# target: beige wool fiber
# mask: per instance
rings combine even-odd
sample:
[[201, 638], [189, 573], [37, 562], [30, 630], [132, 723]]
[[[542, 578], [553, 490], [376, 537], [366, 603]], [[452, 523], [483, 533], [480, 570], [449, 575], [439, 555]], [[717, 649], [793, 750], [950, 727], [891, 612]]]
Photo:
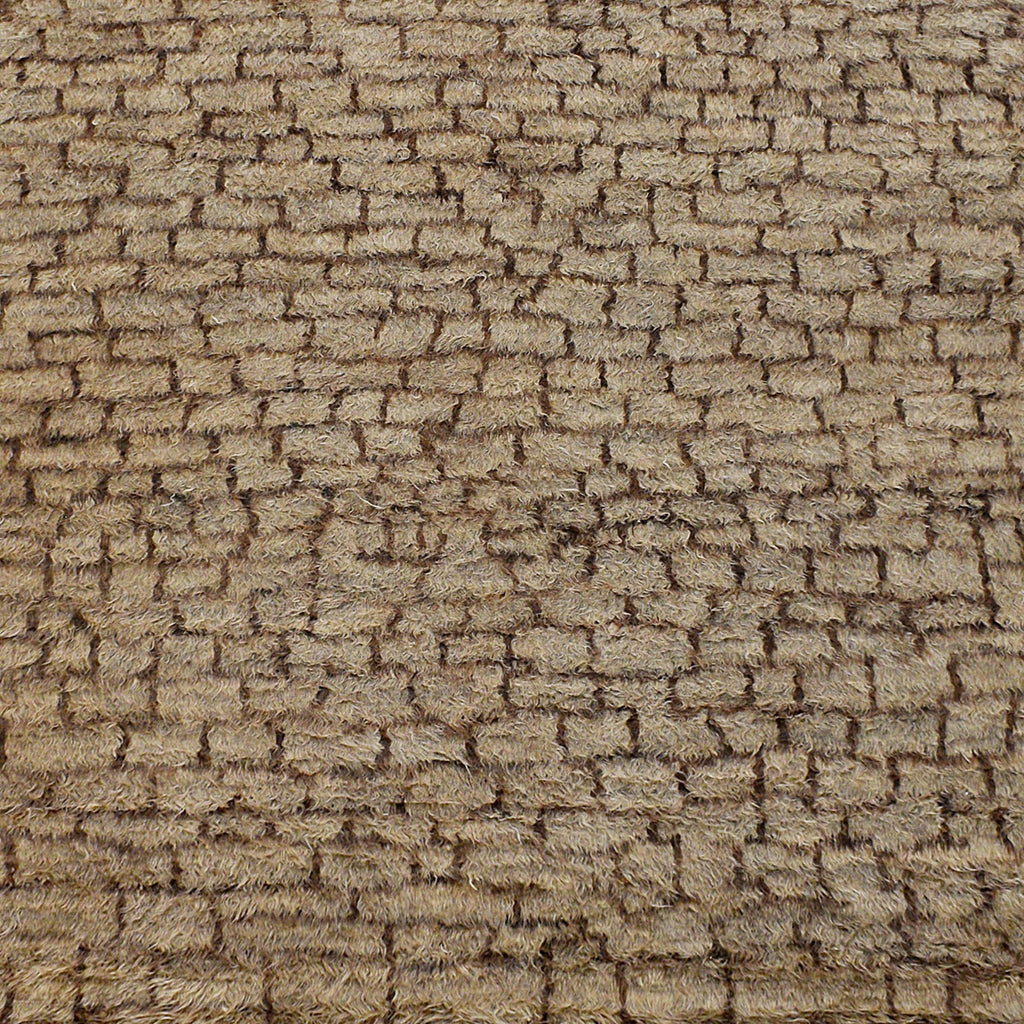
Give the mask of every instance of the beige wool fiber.
[[0, 3], [0, 1024], [1024, 1024], [1024, 2], [988, 0], [9, 0]]

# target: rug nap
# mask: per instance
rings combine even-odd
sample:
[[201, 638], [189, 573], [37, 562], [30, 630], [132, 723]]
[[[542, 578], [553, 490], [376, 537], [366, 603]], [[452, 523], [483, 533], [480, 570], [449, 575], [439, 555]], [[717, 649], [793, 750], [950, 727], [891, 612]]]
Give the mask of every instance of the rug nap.
[[668, 3], [633, 0], [7, 0], [0, 20], [0, 1024], [867, 1024], [1019, 1024], [1024, 1016], [1024, 373], [1019, 324], [1024, 313], [1024, 8], [1000, 0]]

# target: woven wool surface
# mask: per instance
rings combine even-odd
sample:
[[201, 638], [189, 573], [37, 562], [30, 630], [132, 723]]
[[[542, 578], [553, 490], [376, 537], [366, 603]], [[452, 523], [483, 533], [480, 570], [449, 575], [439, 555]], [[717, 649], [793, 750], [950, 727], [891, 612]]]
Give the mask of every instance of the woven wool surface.
[[1019, 1024], [1024, 1018], [1024, 356], [1024, 6], [996, 1], [661, 2], [641, 0], [11, 0], [0, 12], [0, 1024], [772, 1024]]

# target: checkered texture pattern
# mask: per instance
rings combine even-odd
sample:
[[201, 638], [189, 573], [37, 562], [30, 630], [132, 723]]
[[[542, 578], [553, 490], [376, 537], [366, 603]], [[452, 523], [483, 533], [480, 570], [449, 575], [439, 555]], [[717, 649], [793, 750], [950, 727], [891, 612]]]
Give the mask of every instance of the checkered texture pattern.
[[0, 7], [0, 1016], [1, 1024], [682, 1024], [1024, 1021], [1024, 376], [1019, 325], [1024, 313], [1024, 10], [1017, 2], [522, 0], [9, 0]]

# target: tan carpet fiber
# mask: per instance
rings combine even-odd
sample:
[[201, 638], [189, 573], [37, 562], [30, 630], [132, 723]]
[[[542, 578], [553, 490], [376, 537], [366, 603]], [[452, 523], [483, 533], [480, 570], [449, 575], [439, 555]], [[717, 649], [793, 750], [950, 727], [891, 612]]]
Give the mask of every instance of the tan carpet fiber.
[[0, 19], [0, 1024], [772, 1024], [1020, 1024], [1024, 1019], [1024, 283], [1024, 8], [1018, 2], [523, 0], [8, 0]]

